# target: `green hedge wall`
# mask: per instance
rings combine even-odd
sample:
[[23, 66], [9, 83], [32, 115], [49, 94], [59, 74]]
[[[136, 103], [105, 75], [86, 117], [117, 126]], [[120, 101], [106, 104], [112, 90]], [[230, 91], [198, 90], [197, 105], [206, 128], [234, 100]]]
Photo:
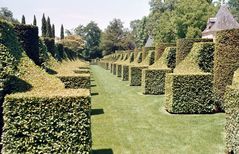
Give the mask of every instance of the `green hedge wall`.
[[138, 66], [134, 64], [133, 65], [129, 67], [129, 78], [130, 86], [141, 86], [142, 78], [142, 70], [147, 68], [154, 63], [155, 52], [153, 51], [149, 51], [148, 55], [147, 56]]
[[82, 69], [78, 70], [73, 70], [74, 73], [79, 74], [89, 74], [90, 72], [90, 70], [88, 69]]
[[225, 104], [226, 122], [226, 127], [225, 125], [226, 133], [226, 148], [228, 153], [239, 153], [239, 138], [238, 134], [239, 130], [239, 120], [238, 122], [239, 116], [239, 83], [239, 68], [235, 73], [233, 80], [234, 80], [232, 85], [227, 87], [224, 98], [225, 98]]
[[212, 78], [213, 78], [211, 74], [192, 74], [190, 75], [169, 73], [167, 76], [165, 80], [165, 94], [166, 100], [165, 107], [168, 112], [180, 114], [181, 113], [188, 113], [186, 114], [193, 113], [209, 113], [214, 112], [215, 108], [214, 102], [212, 100], [213, 96], [212, 85], [213, 87]]
[[50, 53], [52, 53], [50, 54], [54, 57], [56, 57], [55, 49], [56, 51], [55, 46], [55, 40], [54, 39], [45, 37], [44, 39], [43, 37], [43, 40], [47, 48], [47, 51]]
[[142, 76], [142, 83], [143, 93], [146, 94], [150, 94], [155, 95], [164, 94], [165, 80], [166, 73], [172, 73], [172, 71], [175, 67], [176, 61], [176, 48], [172, 47], [167, 47], [159, 60], [152, 65], [147, 69], [143, 69]]
[[142, 59], [144, 60], [147, 56], [149, 52], [149, 51], [154, 50], [155, 50], [155, 47], [146, 47], [142, 48]]
[[223, 108], [223, 98], [226, 88], [227, 85], [231, 85], [232, 84], [233, 74], [239, 66], [239, 29], [235, 29], [231, 30], [228, 30], [217, 32], [215, 57], [214, 74], [214, 90], [215, 96], [220, 103], [221, 105], [222, 110]]
[[38, 27], [36, 26], [30, 25], [16, 24], [14, 28], [14, 29], [16, 33], [20, 43], [22, 47], [30, 59], [31, 58], [34, 62], [35, 64], [40, 65], [39, 56], [39, 46]]
[[191, 51], [191, 47], [192, 49], [194, 43], [197, 42], [211, 42], [214, 40], [210, 39], [178, 39], [177, 42], [176, 60], [176, 64], [179, 64], [188, 54]]
[[213, 76], [211, 72], [213, 67], [214, 43], [195, 43], [191, 51], [185, 59], [174, 69], [174, 73], [170, 73], [166, 75], [165, 84], [165, 93], [166, 101], [165, 106], [168, 112], [173, 113], [211, 113], [216, 111], [217, 107], [215, 103], [213, 97]]
[[91, 149], [91, 130], [90, 109], [91, 111], [90, 97], [83, 96], [55, 97], [46, 98], [44, 97], [22, 97], [6, 96], [4, 104], [4, 122], [3, 147], [2, 152], [5, 153], [90, 153]]
[[81, 88], [86, 89], [90, 89], [91, 84], [90, 81], [90, 75], [79, 75], [75, 76], [56, 76], [64, 83], [65, 87], [66, 88], [77, 89]]
[[173, 43], [158, 43], [154, 46], [156, 46], [155, 49], [155, 61], [157, 61], [162, 55], [164, 51], [167, 47], [173, 47], [177, 45]]

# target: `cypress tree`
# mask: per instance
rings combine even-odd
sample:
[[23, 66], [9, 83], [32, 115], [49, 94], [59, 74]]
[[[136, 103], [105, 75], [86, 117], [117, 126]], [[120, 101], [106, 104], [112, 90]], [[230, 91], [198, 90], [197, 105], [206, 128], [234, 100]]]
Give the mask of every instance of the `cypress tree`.
[[21, 23], [23, 24], [26, 24], [25, 20], [25, 16], [23, 14], [22, 19]]
[[33, 25], [36, 26], [37, 26], [36, 16], [34, 15]]
[[55, 27], [53, 23], [52, 28], [52, 38], [55, 38]]
[[61, 27], [60, 38], [63, 39], [64, 39], [64, 28], [62, 23]]
[[46, 37], [46, 30], [47, 32], [46, 27], [47, 23], [46, 22], [45, 15], [43, 13], [42, 22], [42, 37]]
[[46, 32], [46, 36], [51, 38], [52, 36], [52, 30], [49, 16], [47, 19]]

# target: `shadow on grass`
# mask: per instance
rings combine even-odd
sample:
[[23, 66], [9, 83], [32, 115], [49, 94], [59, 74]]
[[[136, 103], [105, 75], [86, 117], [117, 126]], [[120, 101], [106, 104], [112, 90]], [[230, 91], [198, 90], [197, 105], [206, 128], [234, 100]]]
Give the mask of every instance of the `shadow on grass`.
[[95, 93], [91, 93], [91, 96], [96, 96], [100, 94], [97, 92]]
[[50, 68], [47, 68], [46, 66], [46, 72], [51, 75], [54, 75], [58, 73], [54, 70]]
[[91, 85], [91, 87], [96, 87], [96, 85]]
[[111, 149], [101, 149], [97, 150], [92, 150], [92, 154], [113, 154], [113, 150]]
[[104, 114], [104, 110], [102, 109], [92, 109], [91, 112], [91, 116], [99, 115]]

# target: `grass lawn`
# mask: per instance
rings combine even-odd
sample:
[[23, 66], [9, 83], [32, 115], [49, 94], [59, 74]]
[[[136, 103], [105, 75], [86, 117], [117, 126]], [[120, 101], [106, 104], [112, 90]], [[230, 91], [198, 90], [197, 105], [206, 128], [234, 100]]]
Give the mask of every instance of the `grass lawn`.
[[225, 114], [199, 115], [172, 115], [167, 113], [164, 108], [164, 96], [148, 96], [142, 95], [140, 87], [129, 87], [128, 82], [124, 82], [107, 71], [98, 66], [91, 66], [91, 71], [93, 72], [92, 83], [92, 125], [93, 145], [94, 153], [105, 154], [151, 154], [155, 153], [164, 154], [224, 154], [225, 136], [224, 132], [225, 118]]

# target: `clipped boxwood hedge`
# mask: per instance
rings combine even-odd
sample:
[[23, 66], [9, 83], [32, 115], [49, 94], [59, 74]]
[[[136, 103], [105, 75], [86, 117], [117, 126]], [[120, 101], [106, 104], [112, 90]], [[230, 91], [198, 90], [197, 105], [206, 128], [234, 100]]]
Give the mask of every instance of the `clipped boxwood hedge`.
[[176, 64], [178, 65], [188, 54], [191, 50], [191, 47], [192, 49], [194, 43], [197, 42], [211, 42], [214, 40], [210, 39], [178, 39], [177, 42], [176, 60]]
[[143, 47], [142, 50], [142, 59], [144, 60], [147, 56], [149, 52], [149, 51], [154, 50], [155, 50], [155, 47]]
[[61, 75], [63, 76], [56, 76], [64, 83], [65, 87], [66, 88], [70, 88], [77, 89], [81, 88], [86, 89], [90, 89], [91, 84], [90, 81], [90, 74], [81, 74], [83, 75], [78, 74], [80, 75], [65, 76]]
[[90, 72], [90, 70], [88, 69], [81, 69], [77, 70], [73, 70], [74, 73], [79, 74], [89, 74]]
[[232, 85], [227, 87], [225, 94], [225, 104], [226, 122], [226, 127], [225, 125], [226, 133], [226, 148], [228, 153], [235, 153], [233, 154], [239, 153], [239, 138], [238, 134], [239, 130], [239, 120], [238, 122], [239, 116], [239, 83], [239, 68], [235, 73], [234, 77], [233, 81], [234, 80]]
[[125, 53], [124, 57], [121, 61], [117, 62], [116, 63], [116, 75], [117, 77], [121, 77], [122, 75], [122, 63], [126, 62], [129, 57], [129, 53]]
[[47, 50], [50, 54], [51, 53], [52, 56], [55, 57], [56, 57], [55, 49], [56, 51], [55, 46], [55, 40], [52, 38], [44, 37], [43, 40], [47, 48]]
[[209, 72], [212, 72], [213, 67], [214, 47], [214, 43], [195, 43], [192, 50], [184, 60], [175, 68], [174, 73], [167, 73], [165, 81], [165, 93], [166, 101], [165, 106], [167, 111], [171, 113], [211, 113], [218, 109], [213, 99], [213, 75]]
[[37, 26], [21, 24], [16, 24], [14, 28], [14, 29], [16, 33], [20, 43], [22, 47], [30, 59], [31, 58], [35, 63], [35, 64], [40, 65], [39, 54], [39, 45], [38, 47], [39, 41], [38, 32], [38, 28]]
[[146, 68], [154, 63], [155, 52], [153, 51], [149, 51], [149, 52], [146, 58], [137, 66], [138, 65], [133, 65], [129, 67], [129, 78], [130, 86], [141, 86], [142, 78], [142, 70]]
[[164, 52], [160, 59], [157, 61], [147, 69], [143, 69], [142, 76], [142, 83], [143, 93], [146, 94], [150, 94], [155, 95], [164, 94], [165, 80], [166, 73], [172, 73], [172, 71], [175, 67], [176, 61], [176, 48], [172, 47], [167, 47]]
[[158, 43], [154, 46], [156, 46], [155, 49], [155, 61], [157, 61], [162, 55], [164, 51], [167, 47], [173, 47], [177, 45], [173, 43]]
[[178, 74], [170, 73], [166, 75], [165, 84], [165, 96], [166, 98], [165, 103], [165, 107], [168, 112], [172, 113], [183, 114], [188, 113], [186, 114], [193, 113], [209, 113], [214, 112], [215, 108], [213, 100], [212, 101], [213, 95], [212, 87], [213, 85], [212, 80], [213, 76], [210, 73], [206, 74], [193, 74], [189, 75], [185, 74]]
[[223, 108], [223, 98], [226, 88], [227, 85], [231, 85], [232, 84], [233, 74], [239, 66], [239, 29], [231, 29], [233, 30], [228, 30], [217, 32], [215, 57], [214, 74], [214, 92], [218, 102], [220, 102], [222, 110]]
[[81, 96], [57, 97], [28, 97], [6, 96], [4, 104], [4, 124], [3, 147], [2, 152], [5, 153], [90, 153], [91, 149], [91, 138], [90, 105], [90, 97]]

